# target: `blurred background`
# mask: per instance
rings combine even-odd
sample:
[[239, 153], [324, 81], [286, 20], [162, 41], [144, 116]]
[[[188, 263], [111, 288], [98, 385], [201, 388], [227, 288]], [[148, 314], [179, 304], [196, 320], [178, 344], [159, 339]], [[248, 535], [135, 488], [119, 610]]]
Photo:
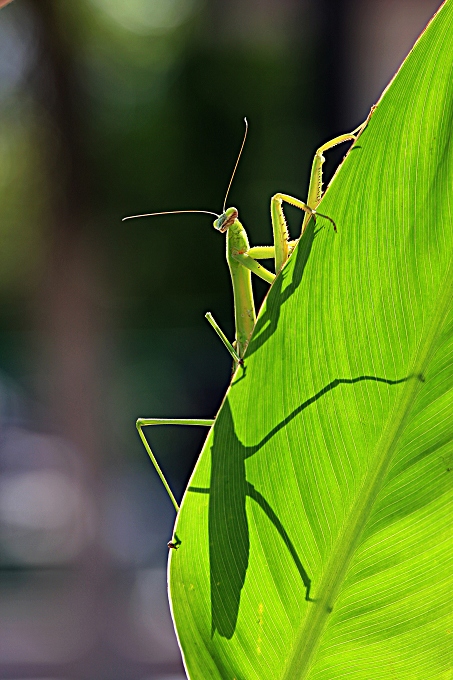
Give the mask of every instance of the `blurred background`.
[[[121, 223], [122, 216], [144, 212], [196, 208], [219, 212], [244, 131], [243, 116], [249, 117], [249, 137], [230, 195], [255, 245], [271, 243], [270, 197], [279, 190], [305, 199], [312, 157], [318, 145], [362, 122], [438, 5], [440, 0], [64, 0], [17, 0], [0, 11], [0, 677], [9, 680], [178, 680], [184, 676], [166, 599], [166, 561], [175, 513], [138, 439], [134, 424], [136, 417], [214, 417], [229, 382], [231, 359], [203, 317], [210, 310], [228, 335], [233, 338], [232, 299], [222, 236], [213, 230], [210, 215], [165, 216]], [[149, 437], [179, 500], [206, 435], [202, 428], [154, 428]], [[325, 172], [328, 180], [347, 149], [329, 151]], [[288, 211], [290, 226], [296, 236], [302, 215]], [[256, 296], [261, 300], [267, 286], [256, 283]]]

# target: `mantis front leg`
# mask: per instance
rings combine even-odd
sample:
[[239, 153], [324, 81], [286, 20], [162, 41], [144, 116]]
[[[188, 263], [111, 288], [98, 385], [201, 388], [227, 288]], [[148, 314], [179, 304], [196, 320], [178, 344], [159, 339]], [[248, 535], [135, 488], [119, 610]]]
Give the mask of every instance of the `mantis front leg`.
[[[368, 122], [369, 117], [350, 133], [340, 135], [319, 147], [313, 159], [307, 201], [307, 205], [315, 211], [321, 200], [323, 194], [322, 189], [323, 182], [322, 167], [325, 161], [323, 154], [326, 151], [344, 142], [351, 141], [355, 141]], [[304, 218], [301, 230], [301, 236], [304, 232], [311, 216], [307, 213]]]
[[[271, 214], [274, 242], [274, 246], [260, 246], [251, 248], [240, 254], [236, 255], [236, 259], [258, 276], [271, 283], [275, 277], [270, 273], [252, 260], [275, 258], [275, 273], [279, 272], [288, 259], [297, 242], [290, 240], [282, 205], [285, 202], [298, 208], [305, 213], [301, 231], [302, 236], [311, 217], [316, 218], [316, 209], [321, 200], [323, 180], [322, 167], [325, 161], [324, 152], [344, 142], [356, 140], [358, 135], [367, 123], [368, 119], [350, 133], [338, 136], [318, 148], [313, 160], [307, 201], [306, 203], [294, 197], [280, 193], [273, 196], [271, 200]], [[336, 231], [335, 223], [327, 215], [319, 215], [331, 221]]]
[[286, 221], [281, 203], [285, 202], [298, 208], [305, 212], [305, 219], [307, 219], [307, 224], [310, 217], [315, 216], [315, 210], [311, 209], [308, 205], [298, 199], [282, 193], [278, 193], [271, 198], [271, 216], [273, 228], [275, 249], [275, 270], [278, 274], [286, 262], [297, 241], [290, 242]]
[[[289, 195], [278, 193], [271, 199], [271, 216], [274, 234], [275, 254], [275, 268], [277, 274], [285, 264], [297, 241], [289, 241], [288, 232], [281, 202], [285, 202], [302, 210], [305, 214], [302, 224], [301, 235], [303, 234], [311, 217], [316, 218], [316, 210], [322, 198], [323, 174], [322, 167], [325, 161], [324, 152], [344, 142], [356, 140], [368, 121], [368, 117], [367, 120], [350, 133], [338, 136], [318, 148], [313, 160], [308, 193], [308, 197], [306, 203]], [[334, 221], [326, 215], [319, 215], [330, 220], [336, 229]]]

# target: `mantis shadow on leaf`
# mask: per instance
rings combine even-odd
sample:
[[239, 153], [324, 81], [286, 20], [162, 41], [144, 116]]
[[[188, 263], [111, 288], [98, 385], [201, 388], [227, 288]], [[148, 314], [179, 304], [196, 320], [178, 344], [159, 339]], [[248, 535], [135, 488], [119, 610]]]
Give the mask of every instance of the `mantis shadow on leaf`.
[[400, 384], [415, 376], [394, 380], [367, 375], [354, 378], [337, 378], [298, 406], [255, 445], [245, 447], [236, 435], [233, 417], [227, 398], [218, 416], [211, 451], [211, 475], [209, 488], [190, 486], [188, 492], [209, 494], [209, 515], [208, 519], [211, 609], [211, 637], [216, 632], [222, 637], [231, 639], [235, 631], [239, 610], [241, 593], [245, 580], [249, 562], [250, 542], [246, 503], [247, 496], [258, 504], [276, 529], [288, 551], [300, 576], [306, 601], [315, 602], [309, 597], [311, 580], [300, 559], [291, 538], [277, 515], [263, 496], [246, 478], [245, 461], [256, 453], [280, 431], [303, 411], [329, 392], [342, 384], [352, 385], [365, 380], [395, 385]]

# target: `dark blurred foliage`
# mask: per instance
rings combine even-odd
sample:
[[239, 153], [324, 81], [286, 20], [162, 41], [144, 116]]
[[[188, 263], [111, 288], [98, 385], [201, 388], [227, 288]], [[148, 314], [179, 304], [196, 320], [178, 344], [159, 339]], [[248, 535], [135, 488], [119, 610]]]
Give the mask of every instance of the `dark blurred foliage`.
[[[165, 602], [165, 561], [174, 513], [136, 435], [135, 417], [214, 417], [228, 384], [231, 366], [227, 353], [203, 317], [210, 310], [229, 336], [234, 337], [231, 285], [225, 259], [225, 243], [207, 215], [176, 215], [121, 222], [123, 215], [194, 207], [219, 212], [244, 132], [243, 116], [249, 119], [249, 135], [227, 204], [235, 205], [254, 245], [271, 243], [270, 197], [279, 190], [305, 199], [312, 156], [321, 142], [357, 126], [366, 116], [440, 0], [236, 0], [17, 0], [0, 12], [0, 371], [0, 541], [1, 591], [0, 676], [4, 678], [63, 677], [130, 680], [137, 678], [180, 677], [181, 669]], [[179, 498], [207, 433], [197, 428], [155, 429], [149, 437]], [[329, 151], [325, 174], [328, 181], [347, 148]], [[296, 236], [302, 215], [288, 212], [292, 233]], [[256, 282], [256, 299], [262, 300], [267, 286]]]

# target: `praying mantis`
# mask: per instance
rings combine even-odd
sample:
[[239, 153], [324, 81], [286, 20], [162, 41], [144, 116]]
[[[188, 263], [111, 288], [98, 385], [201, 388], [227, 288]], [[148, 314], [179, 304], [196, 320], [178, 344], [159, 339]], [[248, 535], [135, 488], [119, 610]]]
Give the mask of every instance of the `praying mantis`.
[[[283, 208], [284, 203], [294, 206], [304, 212], [300, 238], [306, 229], [310, 219], [316, 220], [317, 215], [331, 221], [336, 232], [335, 222], [328, 216], [316, 211], [322, 197], [324, 152], [344, 142], [355, 141], [366, 126], [373, 109], [367, 119], [350, 133], [340, 135], [319, 147], [313, 159], [307, 198], [306, 202], [283, 193], [276, 193], [271, 200], [271, 216], [274, 244], [270, 246], [260, 246], [250, 247], [246, 231], [238, 218], [238, 210], [234, 207], [226, 208], [226, 203], [235, 173], [244, 147], [248, 129], [247, 119], [244, 119], [246, 128], [242, 143], [226, 193], [221, 215], [203, 210], [183, 210], [136, 215], [124, 218], [124, 220], [157, 215], [181, 213], [202, 213], [215, 215], [214, 228], [221, 233], [226, 233], [226, 256], [232, 282], [233, 291], [236, 337], [232, 345], [209, 312], [205, 316], [233, 358], [233, 374], [241, 366], [256, 322], [256, 316], [251, 277], [253, 273], [271, 285], [287, 262], [299, 239], [290, 240]], [[137, 418], [136, 425], [141, 440], [178, 514], [179, 506], [143, 432], [143, 427], [154, 425], [191, 425], [211, 427], [214, 423], [215, 419], [181, 419]], [[274, 259], [275, 273], [262, 266], [257, 260]], [[179, 545], [174, 541], [170, 541], [167, 547], [176, 549]]]

